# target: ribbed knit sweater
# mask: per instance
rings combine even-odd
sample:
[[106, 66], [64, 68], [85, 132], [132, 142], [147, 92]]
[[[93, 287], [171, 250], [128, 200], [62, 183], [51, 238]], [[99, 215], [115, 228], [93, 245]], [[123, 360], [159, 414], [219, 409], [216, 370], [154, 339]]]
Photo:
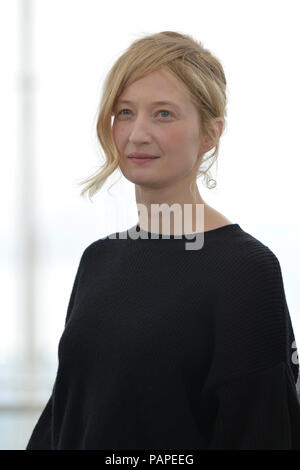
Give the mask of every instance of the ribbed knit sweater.
[[211, 449], [300, 449], [300, 406], [296, 388], [299, 366], [295, 338], [285, 295], [280, 263], [270, 248], [235, 223], [204, 232], [204, 245], [198, 250], [186, 250], [187, 236], [163, 235], [154, 238], [137, 224], [125, 232], [111, 234], [90, 244], [81, 255], [70, 298], [64, 328], [58, 346], [58, 369], [51, 395], [34, 428], [26, 449], [102, 449], [109, 450], [142, 449], [146, 450]]

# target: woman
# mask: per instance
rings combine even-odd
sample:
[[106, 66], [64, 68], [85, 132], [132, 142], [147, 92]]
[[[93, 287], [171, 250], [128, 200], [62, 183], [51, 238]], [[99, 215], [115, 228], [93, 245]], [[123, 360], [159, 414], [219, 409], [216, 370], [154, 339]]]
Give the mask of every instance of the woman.
[[[300, 449], [300, 407], [295, 386], [299, 372], [295, 339], [285, 295], [279, 260], [269, 248], [206, 203], [200, 195], [196, 181], [200, 175], [210, 184], [209, 169], [217, 156], [226, 116], [226, 81], [221, 63], [198, 42], [191, 37], [174, 32], [160, 32], [135, 41], [116, 62], [106, 78], [97, 126], [98, 136], [106, 156], [105, 166], [89, 180], [83, 193], [95, 194], [114, 170], [120, 168], [124, 176], [134, 184], [139, 217], [138, 223], [124, 232], [112, 234], [89, 245], [82, 254], [69, 302], [65, 326], [58, 348], [59, 365], [52, 394], [32, 433], [26, 449]], [[202, 240], [196, 247], [190, 247], [193, 236]], [[214, 148], [214, 153], [205, 159], [205, 153]]]

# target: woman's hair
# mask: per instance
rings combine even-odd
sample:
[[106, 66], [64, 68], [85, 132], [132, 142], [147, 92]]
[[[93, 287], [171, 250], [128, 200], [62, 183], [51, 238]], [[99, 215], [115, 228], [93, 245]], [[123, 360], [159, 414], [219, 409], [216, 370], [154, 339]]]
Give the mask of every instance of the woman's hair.
[[[202, 176], [205, 180], [206, 186], [210, 189], [216, 187], [216, 181], [212, 179], [209, 170], [217, 159], [219, 148], [219, 136], [215, 131], [213, 119], [220, 116], [223, 120], [223, 132], [226, 126], [226, 80], [223, 68], [218, 59], [198, 41], [188, 35], [172, 31], [165, 31], [143, 37], [134, 41], [118, 59], [112, 67], [104, 80], [96, 127], [97, 135], [105, 154], [105, 163], [95, 174], [78, 183], [86, 185], [79, 195], [83, 196], [87, 191], [90, 198], [102, 187], [106, 180], [119, 166], [120, 156], [113, 139], [112, 128], [112, 120], [116, 101], [125, 88], [137, 80], [152, 72], [161, 70], [166, 73], [170, 79], [186, 93], [187, 92], [199, 113], [199, 120], [202, 133], [211, 139], [215, 148], [213, 153], [206, 158], [202, 157], [198, 168], [197, 177]], [[205, 170], [202, 164], [210, 160], [210, 164]]]

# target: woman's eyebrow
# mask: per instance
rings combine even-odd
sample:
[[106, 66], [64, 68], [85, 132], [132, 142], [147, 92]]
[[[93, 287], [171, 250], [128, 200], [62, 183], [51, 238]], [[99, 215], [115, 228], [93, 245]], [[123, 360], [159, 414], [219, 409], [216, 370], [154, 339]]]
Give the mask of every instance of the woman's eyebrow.
[[[169, 105], [173, 106], [178, 109], [181, 109], [178, 107], [180, 106], [175, 103], [171, 101], [167, 101], [163, 100], [165, 101], [156, 101], [149, 104], [150, 105]], [[118, 100], [117, 104], [133, 104], [135, 103], [129, 100]]]

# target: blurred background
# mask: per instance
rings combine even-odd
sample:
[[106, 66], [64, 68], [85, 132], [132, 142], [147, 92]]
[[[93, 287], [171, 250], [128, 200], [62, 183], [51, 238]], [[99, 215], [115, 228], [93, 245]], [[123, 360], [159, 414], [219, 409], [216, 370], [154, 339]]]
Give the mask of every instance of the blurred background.
[[64, 325], [68, 302], [81, 254], [90, 243], [113, 232], [127, 229], [138, 221], [133, 184], [116, 172], [91, 202], [81, 197], [79, 181], [92, 174], [103, 160], [96, 136], [96, 119], [103, 81], [110, 67], [132, 42], [143, 35], [168, 30], [191, 34], [216, 55], [223, 65], [228, 84], [228, 116], [227, 129], [221, 140], [218, 165], [213, 174], [217, 182], [217, 189], [207, 189], [198, 181], [199, 192], [208, 203], [269, 247], [280, 260], [285, 291], [297, 343], [300, 348], [300, 254], [299, 185], [300, 153], [298, 144], [300, 93], [299, 30], [298, 1], [255, 0], [245, 1], [161, 0], [124, 2], [117, 0], [110, 4], [99, 0], [0, 0], [0, 44], [1, 60], [0, 115], [1, 195], [0, 266], [2, 306], [0, 316], [0, 449], [24, 449], [52, 390], [58, 364], [57, 347]]

